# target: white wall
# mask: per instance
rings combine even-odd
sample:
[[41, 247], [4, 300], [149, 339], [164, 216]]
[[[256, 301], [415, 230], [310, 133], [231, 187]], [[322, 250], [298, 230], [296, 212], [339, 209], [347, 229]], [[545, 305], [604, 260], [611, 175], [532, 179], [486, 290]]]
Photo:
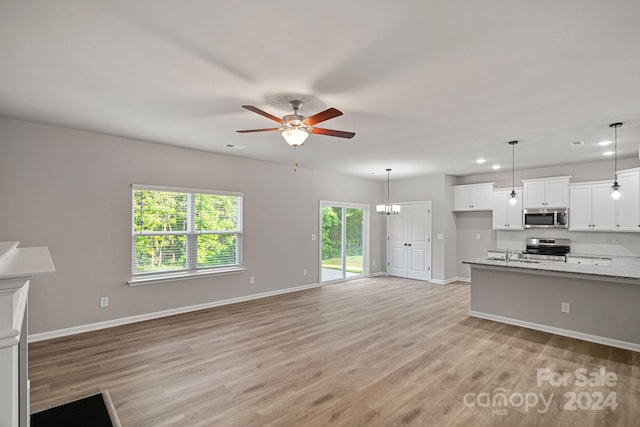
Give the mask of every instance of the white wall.
[[[318, 233], [319, 199], [370, 204], [373, 212], [384, 191], [382, 183], [299, 168], [297, 173], [287, 166], [173, 147], [154, 143], [8, 119], [0, 117], [0, 196], [2, 201], [0, 225], [0, 241], [21, 241], [23, 246], [49, 246], [57, 270], [54, 275], [33, 279], [30, 297], [30, 333], [39, 333], [287, 288], [319, 282], [319, 241], [311, 241], [311, 233]], [[132, 287], [125, 284], [130, 277], [131, 183], [237, 191], [244, 193], [244, 262], [249, 271], [245, 273]], [[370, 273], [379, 272], [383, 266], [382, 219], [373, 213], [371, 219], [371, 242], [370, 263], [376, 262]], [[100, 296], [109, 296], [109, 308], [99, 308]], [[249, 275], [255, 276], [256, 284], [249, 286]], [[301, 274], [304, 268], [310, 273], [306, 278]]]

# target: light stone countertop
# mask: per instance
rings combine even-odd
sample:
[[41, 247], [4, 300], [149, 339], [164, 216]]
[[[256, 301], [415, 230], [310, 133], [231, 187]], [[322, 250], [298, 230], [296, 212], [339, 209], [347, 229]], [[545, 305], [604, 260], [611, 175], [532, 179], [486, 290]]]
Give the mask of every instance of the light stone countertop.
[[608, 265], [575, 264], [563, 262], [551, 261], [542, 261], [535, 263], [518, 262], [516, 259], [508, 262], [502, 260], [490, 259], [487, 257], [482, 257], [471, 260], [463, 261], [463, 263], [473, 266], [483, 266], [508, 268], [525, 272], [555, 273], [566, 274], [574, 276], [587, 276], [593, 279], [607, 280], [608, 279], [622, 279], [626, 282], [632, 282], [640, 284], [640, 258], [636, 257], [590, 255], [583, 255], [569, 254], [574, 256], [596, 258], [610, 258], [611, 260]]

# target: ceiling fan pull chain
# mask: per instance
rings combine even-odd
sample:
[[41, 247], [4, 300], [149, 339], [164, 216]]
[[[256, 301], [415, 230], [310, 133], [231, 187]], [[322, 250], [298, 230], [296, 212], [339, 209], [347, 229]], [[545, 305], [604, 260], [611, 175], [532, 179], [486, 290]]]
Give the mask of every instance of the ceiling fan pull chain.
[[295, 157], [295, 161], [293, 170], [295, 174], [296, 171], [297, 173], [297, 169], [299, 165], [297, 153], [297, 147], [294, 147]]

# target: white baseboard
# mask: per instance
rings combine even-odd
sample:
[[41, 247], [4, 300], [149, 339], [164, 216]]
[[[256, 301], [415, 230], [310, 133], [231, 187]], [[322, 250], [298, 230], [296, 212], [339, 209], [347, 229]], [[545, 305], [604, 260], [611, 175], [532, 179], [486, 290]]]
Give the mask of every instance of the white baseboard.
[[372, 277], [386, 276], [389, 275], [385, 272], [374, 272], [376, 273], [372, 273], [371, 272], [370, 277]]
[[640, 352], [640, 344], [613, 339], [555, 327], [540, 324], [511, 318], [470, 310], [469, 313], [470, 316], [499, 322], [541, 331], [568, 337], [624, 349], [633, 351]]
[[444, 285], [452, 283], [458, 281], [470, 282], [470, 279], [464, 278], [454, 277], [456, 278], [444, 279], [446, 280], [436, 279], [431, 279], [431, 283], [439, 284], [443, 284]]
[[255, 294], [234, 298], [195, 305], [171, 309], [100, 322], [46, 332], [33, 334], [28, 336], [28, 342], [34, 342], [92, 331], [164, 317], [195, 311], [252, 300], [319, 287], [318, 283], [311, 284]]

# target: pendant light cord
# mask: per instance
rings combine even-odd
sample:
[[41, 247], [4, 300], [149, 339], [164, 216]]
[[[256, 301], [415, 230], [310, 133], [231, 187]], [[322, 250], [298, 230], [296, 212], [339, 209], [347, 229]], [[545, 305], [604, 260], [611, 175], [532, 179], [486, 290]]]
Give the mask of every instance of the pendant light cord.
[[390, 173], [391, 169], [387, 169], [388, 177], [388, 195], [387, 206], [390, 206]]
[[614, 180], [617, 181], [617, 128], [620, 126], [616, 124], [614, 127]]
[[510, 144], [512, 145], [512, 192], [515, 191], [515, 143]]

